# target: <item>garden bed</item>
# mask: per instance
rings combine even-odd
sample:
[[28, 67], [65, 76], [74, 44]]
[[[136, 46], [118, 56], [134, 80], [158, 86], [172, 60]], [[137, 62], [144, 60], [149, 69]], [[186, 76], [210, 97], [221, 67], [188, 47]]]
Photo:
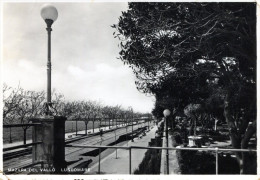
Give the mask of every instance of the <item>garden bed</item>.
[[[183, 150], [185, 151], [177, 151], [177, 155], [181, 172], [181, 174], [216, 174], [216, 160], [215, 153], [211, 152], [188, 151], [187, 151]], [[219, 154], [219, 166], [218, 173], [221, 174], [239, 174], [240, 170], [239, 171], [239, 166], [236, 159], [228, 155]]]
[[[215, 152], [209, 151], [201, 151], [177, 150], [177, 156], [180, 168], [181, 174], [216, 174], [216, 157]], [[229, 152], [220, 152], [218, 155], [219, 164], [218, 165], [218, 174], [240, 174], [240, 170], [238, 162], [236, 158], [233, 153]], [[208, 143], [215, 147], [217, 147], [222, 144], [227, 144], [220, 148], [232, 148], [230, 143], [223, 143], [225, 142], [229, 142], [229, 138], [226, 133], [225, 135], [215, 132], [211, 132], [213, 133], [203, 136], [203, 144]], [[256, 153], [249, 153], [249, 164], [247, 164], [248, 168], [248, 174], [256, 174], [256, 169], [257, 165], [256, 158]], [[183, 139], [180, 132], [176, 131], [173, 133], [169, 133], [172, 134], [173, 146], [181, 145], [183, 147], [187, 146]]]

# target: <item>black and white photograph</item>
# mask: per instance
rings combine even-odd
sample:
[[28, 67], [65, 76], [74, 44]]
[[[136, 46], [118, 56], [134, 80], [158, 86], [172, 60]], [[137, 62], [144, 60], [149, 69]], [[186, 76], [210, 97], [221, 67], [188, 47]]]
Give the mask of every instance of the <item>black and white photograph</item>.
[[186, 175], [236, 175], [256, 179], [259, 171], [257, 167], [257, 12], [257, 1], [210, 2], [206, 1], [187, 2], [161, 1], [144, 2], [116, 1], [112, 2], [98, 1], [76, 2], [7, 2], [1, 2], [1, 86], [2, 90], [1, 137], [2, 154], [1, 175], [4, 179], [15, 179], [15, 177], [46, 177], [42, 175], [57, 175], [74, 179], [78, 174], [82, 180], [97, 177], [104, 178], [108, 175], [125, 175], [142, 179], [143, 175], [152, 175], [158, 179], [175, 175], [182, 178]]

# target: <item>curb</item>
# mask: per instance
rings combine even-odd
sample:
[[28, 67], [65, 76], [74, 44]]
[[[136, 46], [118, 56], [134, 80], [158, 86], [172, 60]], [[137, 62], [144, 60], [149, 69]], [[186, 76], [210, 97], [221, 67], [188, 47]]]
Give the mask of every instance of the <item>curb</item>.
[[[169, 150], [169, 174], [181, 174], [178, 160], [176, 154], [176, 150]], [[166, 160], [166, 150], [162, 150], [161, 159], [160, 175], [167, 175], [167, 170], [166, 172], [167, 167]], [[163, 147], [166, 147], [166, 139], [165, 130], [166, 128], [164, 124], [164, 128], [163, 141], [162, 143]], [[173, 147], [172, 141], [172, 137], [169, 133], [169, 146], [170, 148]]]

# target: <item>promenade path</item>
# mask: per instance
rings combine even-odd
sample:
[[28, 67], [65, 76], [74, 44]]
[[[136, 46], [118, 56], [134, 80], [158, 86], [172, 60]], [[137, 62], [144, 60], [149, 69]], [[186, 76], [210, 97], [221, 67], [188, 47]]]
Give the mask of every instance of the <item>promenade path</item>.
[[[88, 145], [107, 145], [110, 143], [114, 142], [120, 135], [131, 132], [132, 127], [128, 125], [127, 129], [126, 127], [121, 127], [116, 130], [116, 135], [118, 136], [115, 136], [115, 131], [111, 131], [103, 134], [103, 141], [99, 141], [101, 140], [100, 135], [96, 135], [84, 138], [75, 142], [69, 144]], [[93, 158], [88, 156], [84, 155], [85, 153], [90, 151], [94, 149], [88, 148], [82, 148], [66, 147], [65, 150], [66, 157], [66, 161], [71, 162], [76, 161], [78, 164]], [[16, 168], [22, 167], [26, 165], [28, 165], [32, 163], [32, 154], [27, 154], [29, 155], [26, 155], [10, 159], [3, 162], [4, 169], [5, 173], [8, 168], [13, 168], [18, 167]], [[4, 144], [4, 148], [23, 144], [23, 142], [13, 142], [15, 143], [8, 144]], [[75, 132], [73, 133], [66, 133], [65, 137], [66, 137], [67, 140], [70, 135], [74, 136]], [[134, 125], [133, 128], [135, 130], [139, 127], [141, 127], [141, 125]], [[29, 139], [27, 143], [31, 142]]]
[[[116, 152], [117, 151], [113, 150], [114, 152], [104, 158], [102, 158], [101, 163], [101, 174], [129, 174], [129, 150], [122, 149], [118, 149], [117, 152], [117, 159], [116, 156]], [[135, 138], [133, 143], [131, 140], [127, 142], [124, 146], [141, 146], [148, 147], [148, 144], [152, 138], [155, 138], [155, 131], [157, 130], [157, 126], [154, 126], [147, 134], [140, 139], [139, 138]], [[132, 175], [136, 168], [137, 169], [139, 165], [142, 161], [146, 151], [148, 150], [144, 149], [132, 149], [132, 155], [131, 163], [132, 170], [131, 168]], [[87, 174], [93, 174], [93, 172], [97, 173], [98, 171], [98, 162], [89, 167], [89, 169], [84, 173]]]

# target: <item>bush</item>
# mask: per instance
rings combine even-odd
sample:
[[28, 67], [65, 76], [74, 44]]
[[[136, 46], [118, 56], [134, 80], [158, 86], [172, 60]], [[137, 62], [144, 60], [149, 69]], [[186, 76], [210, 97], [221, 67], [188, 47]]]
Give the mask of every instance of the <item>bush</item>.
[[[142, 161], [139, 165], [138, 167], [134, 172], [134, 174], [160, 174], [161, 156], [161, 150], [152, 149], [148, 149], [150, 150], [147, 150], [144, 157]], [[162, 139], [160, 138], [154, 138], [156, 139], [152, 139], [152, 140], [149, 144], [150, 146], [157, 147], [162, 147]], [[158, 134], [161, 134], [163, 130], [163, 128], [158, 128]]]
[[[215, 174], [216, 164], [215, 166], [216, 161], [216, 157], [214, 156], [216, 155], [211, 152], [207, 152], [191, 151], [186, 150], [188, 151], [177, 151], [177, 155], [180, 167], [180, 169], [182, 174]], [[224, 156], [220, 152], [219, 157], [219, 166], [218, 173], [221, 174], [239, 174], [240, 169], [238, 163], [236, 159], [227, 154]]]
[[143, 160], [139, 166], [134, 172], [134, 174], [160, 174], [160, 170], [161, 154], [161, 150], [159, 150], [149, 149], [145, 154], [145, 156]]
[[177, 151], [177, 156], [178, 158], [181, 171], [182, 174], [215, 174], [215, 160], [214, 156], [210, 154], [205, 152], [191, 151]]

